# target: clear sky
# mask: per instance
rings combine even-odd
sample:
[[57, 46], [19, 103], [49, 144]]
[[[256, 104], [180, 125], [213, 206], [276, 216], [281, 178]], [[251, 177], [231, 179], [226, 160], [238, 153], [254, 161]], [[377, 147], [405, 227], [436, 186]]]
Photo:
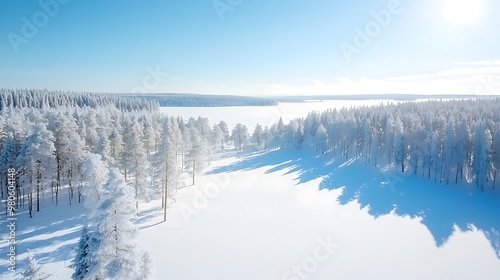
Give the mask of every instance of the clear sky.
[[110, 1], [98, 0], [1, 0], [0, 5], [0, 88], [40, 88], [102, 92], [177, 92], [248, 95], [315, 94], [389, 93], [452, 94], [500, 94], [500, 0], [374, 0], [368, 1], [306, 0], [159, 0], [155, 1], [121, 0]]

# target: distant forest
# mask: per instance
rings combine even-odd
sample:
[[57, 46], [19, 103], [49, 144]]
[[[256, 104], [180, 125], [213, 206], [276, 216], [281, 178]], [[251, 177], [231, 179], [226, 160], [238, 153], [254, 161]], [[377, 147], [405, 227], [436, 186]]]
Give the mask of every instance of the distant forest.
[[145, 100], [156, 102], [162, 107], [218, 107], [241, 106], [274, 106], [278, 104], [277, 100], [269, 98], [227, 95], [212, 95], [190, 94], [169, 94], [147, 95], [132, 95], [126, 94], [122, 97], [131, 98], [139, 98]]
[[479, 96], [475, 95], [433, 95], [401, 94], [368, 94], [346, 95], [303, 95], [289, 96], [285, 95], [281, 96], [261, 96], [257, 97], [251, 96], [221, 95], [191, 94], [181, 93], [167, 93], [163, 94], [120, 94], [121, 97], [139, 99], [155, 102], [162, 107], [218, 107], [241, 106], [276, 106], [279, 102], [292, 103], [299, 103], [312, 100], [317, 101], [355, 100], [383, 100], [406, 101], [429, 100], [469, 99], [488, 98], [492, 96], [484, 95]]

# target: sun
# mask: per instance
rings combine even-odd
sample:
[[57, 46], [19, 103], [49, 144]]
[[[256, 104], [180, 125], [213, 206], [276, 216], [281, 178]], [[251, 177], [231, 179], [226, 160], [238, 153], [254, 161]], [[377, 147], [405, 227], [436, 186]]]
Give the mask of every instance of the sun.
[[445, 18], [451, 23], [461, 25], [472, 25], [478, 22], [481, 18], [483, 14], [483, 0], [444, 0], [443, 6], [443, 10]]

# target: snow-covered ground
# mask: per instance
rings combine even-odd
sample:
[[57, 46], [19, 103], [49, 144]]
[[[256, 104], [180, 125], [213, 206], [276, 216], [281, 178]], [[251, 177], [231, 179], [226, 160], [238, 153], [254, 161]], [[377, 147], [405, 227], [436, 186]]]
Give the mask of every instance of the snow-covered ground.
[[[254, 155], [243, 160], [231, 157], [217, 162], [212, 171], [195, 185], [179, 192], [177, 203], [170, 211], [168, 223], [159, 223], [161, 217], [152, 218], [143, 226], [141, 239], [146, 249], [153, 253], [156, 263], [155, 271], [158, 279], [397, 279], [496, 279], [500, 273], [500, 261], [484, 233], [472, 226], [462, 231], [457, 225], [441, 225], [451, 227], [452, 231], [445, 242], [437, 242], [432, 228], [426, 225], [425, 217], [399, 216], [396, 209], [375, 217], [368, 206], [361, 208], [362, 204], [354, 200], [344, 203], [338, 198], [351, 187], [328, 190], [319, 188], [332, 178], [316, 177], [313, 170], [305, 168], [299, 162], [313, 163], [317, 161], [306, 156], [280, 163], [272, 163], [269, 159], [279, 162], [284, 154], [278, 153], [273, 155]], [[351, 174], [359, 183], [374, 184], [381, 174], [362, 164], [338, 164], [330, 163], [333, 173]], [[384, 188], [382, 184], [376, 184], [376, 188], [406, 196], [406, 190]], [[433, 218], [450, 213], [425, 213], [420, 215]], [[495, 216], [499, 207], [490, 208], [492, 220]], [[453, 195], [457, 190], [444, 189], [445, 194]], [[490, 207], [494, 201], [484, 201]], [[445, 209], [447, 201], [442, 201]]]
[[[152, 253], [155, 264], [156, 279], [194, 280], [203, 279], [260, 279], [497, 279], [500, 274], [500, 261], [494, 248], [499, 249], [498, 218], [500, 203], [498, 198], [475, 192], [465, 192], [417, 178], [389, 176], [362, 163], [354, 162], [331, 161], [305, 153], [294, 154], [274, 151], [266, 154], [236, 155], [231, 152], [225, 154], [208, 169], [205, 175], [198, 178], [195, 185], [180, 190], [168, 213], [168, 220], [164, 223], [159, 201], [140, 205], [140, 212], [135, 222], [140, 229], [140, 244]], [[53, 273], [52, 279], [68, 279], [73, 271], [67, 267], [75, 254], [70, 249], [77, 244], [80, 225], [84, 220], [83, 209], [80, 204], [43, 210], [43, 214], [31, 220], [21, 219], [18, 223], [19, 268], [23, 266], [27, 248], [31, 249], [47, 273]], [[5, 263], [1, 263], [0, 279], [8, 279]]]

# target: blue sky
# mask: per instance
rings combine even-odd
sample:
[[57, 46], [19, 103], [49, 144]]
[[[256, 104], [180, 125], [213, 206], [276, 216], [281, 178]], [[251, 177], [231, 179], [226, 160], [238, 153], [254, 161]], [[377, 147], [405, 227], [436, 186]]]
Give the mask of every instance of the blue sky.
[[[454, 94], [459, 93], [500, 94], [500, 32], [499, 0], [423, 0], [419, 1], [375, 0], [370, 1], [296, 0], [265, 1], [261, 0], [168, 0], [159, 1], [45, 0], [39, 1], [8, 0], [0, 2], [0, 88], [36, 88], [104, 92], [177, 92], [252, 95], [386, 93]], [[378, 22], [374, 13], [381, 14]], [[368, 40], [355, 39], [360, 36]]]

